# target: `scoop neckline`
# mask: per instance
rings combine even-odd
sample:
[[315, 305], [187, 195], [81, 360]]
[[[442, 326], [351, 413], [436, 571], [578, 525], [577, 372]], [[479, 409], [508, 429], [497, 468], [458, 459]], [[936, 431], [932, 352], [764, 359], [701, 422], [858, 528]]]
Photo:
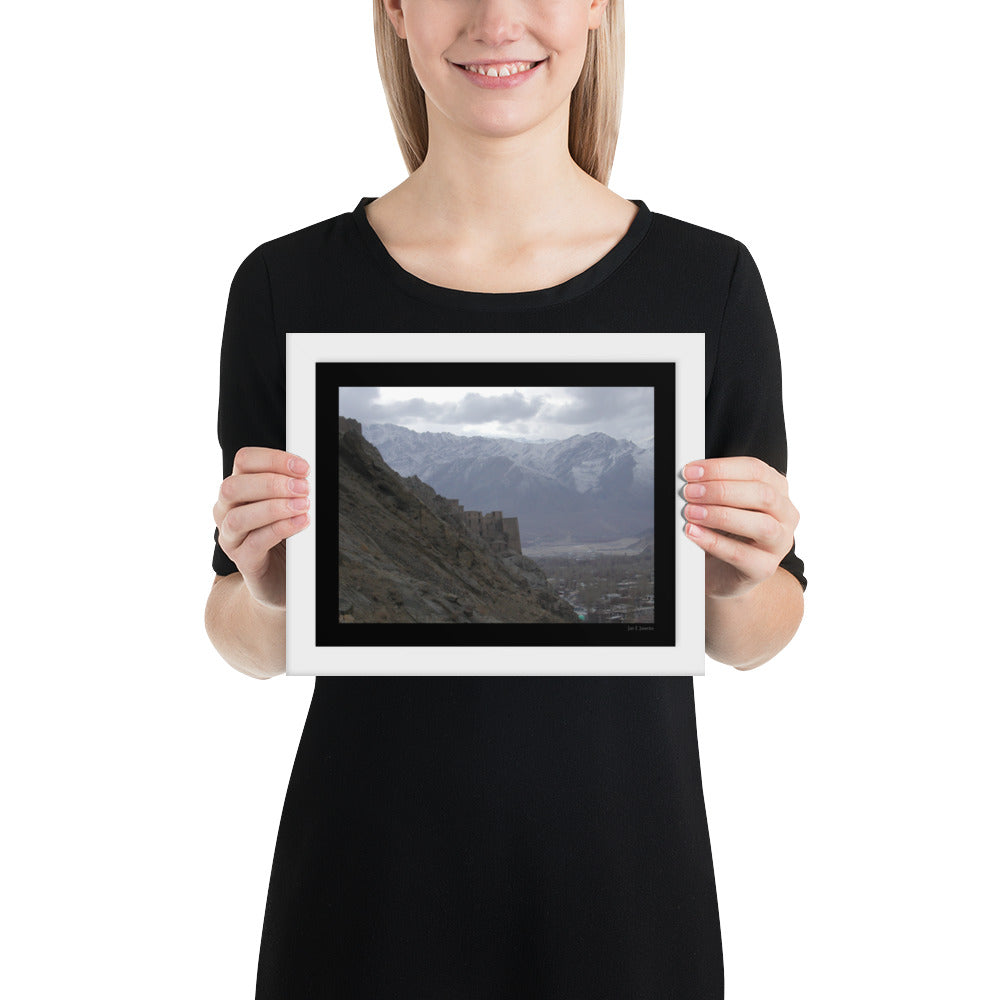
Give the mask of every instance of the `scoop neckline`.
[[543, 307], [561, 303], [590, 291], [607, 278], [622, 264], [646, 235], [652, 221], [652, 213], [641, 199], [629, 199], [639, 209], [624, 235], [604, 256], [583, 271], [561, 283], [546, 288], [515, 292], [484, 292], [450, 288], [434, 284], [418, 277], [404, 268], [395, 260], [372, 227], [365, 211], [366, 206], [375, 200], [375, 196], [363, 196], [352, 214], [365, 245], [381, 268], [393, 282], [410, 294], [436, 304], [489, 311]]

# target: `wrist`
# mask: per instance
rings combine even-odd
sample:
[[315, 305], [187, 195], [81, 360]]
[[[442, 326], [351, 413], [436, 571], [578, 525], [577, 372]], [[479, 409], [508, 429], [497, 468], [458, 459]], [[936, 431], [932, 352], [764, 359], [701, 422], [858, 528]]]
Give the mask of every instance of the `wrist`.
[[285, 616], [284, 592], [273, 595], [267, 593], [267, 589], [254, 581], [249, 581], [243, 576], [242, 596], [251, 614], [262, 619], [271, 619]]
[[747, 582], [734, 592], [724, 593], [706, 591], [706, 602], [716, 603], [721, 607], [734, 607], [752, 602], [756, 597], [764, 580], [753, 582]]

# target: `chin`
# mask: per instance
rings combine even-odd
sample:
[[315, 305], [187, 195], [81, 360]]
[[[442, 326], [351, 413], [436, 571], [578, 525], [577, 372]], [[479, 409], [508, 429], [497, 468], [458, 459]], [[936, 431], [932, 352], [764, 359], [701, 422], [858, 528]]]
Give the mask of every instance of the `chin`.
[[544, 125], [558, 109], [553, 109], [549, 114], [528, 117], [522, 113], [524, 109], [497, 107], [488, 112], [476, 115], [470, 115], [450, 118], [451, 123], [460, 130], [480, 136], [495, 138], [510, 138], [528, 133]]

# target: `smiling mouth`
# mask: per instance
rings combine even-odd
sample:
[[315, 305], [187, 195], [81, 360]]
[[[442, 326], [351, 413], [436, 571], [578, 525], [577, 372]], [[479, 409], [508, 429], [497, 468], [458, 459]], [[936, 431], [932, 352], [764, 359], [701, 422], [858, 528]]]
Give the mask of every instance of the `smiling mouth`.
[[489, 63], [455, 64], [468, 71], [491, 77], [508, 77], [532, 69], [546, 60], [533, 61], [535, 62], [515, 61]]

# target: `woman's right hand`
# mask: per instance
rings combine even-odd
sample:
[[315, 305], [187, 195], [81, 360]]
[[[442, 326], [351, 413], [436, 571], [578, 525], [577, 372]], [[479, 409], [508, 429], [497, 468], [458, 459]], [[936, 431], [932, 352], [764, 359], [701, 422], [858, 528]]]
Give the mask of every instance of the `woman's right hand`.
[[276, 609], [285, 609], [285, 539], [305, 528], [309, 522], [309, 483], [305, 478], [310, 466], [305, 460], [289, 452], [264, 447], [243, 447], [236, 453], [232, 475], [223, 480], [213, 514], [219, 533], [219, 546], [237, 566], [252, 597], [263, 606]]

